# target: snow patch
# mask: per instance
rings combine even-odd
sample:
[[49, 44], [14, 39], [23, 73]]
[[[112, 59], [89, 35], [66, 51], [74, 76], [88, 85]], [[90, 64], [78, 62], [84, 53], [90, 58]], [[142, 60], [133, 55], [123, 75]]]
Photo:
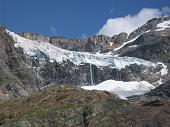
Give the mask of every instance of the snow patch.
[[55, 61], [50, 59], [49, 61], [52, 63], [56, 62]]
[[160, 85], [162, 85], [164, 83], [162, 78], [161, 78], [156, 82]]
[[150, 91], [150, 90], [155, 88], [154, 86], [149, 83], [145, 81], [136, 82], [136, 81], [125, 82], [121, 81], [109, 80], [107, 80], [97, 85], [91, 86], [82, 86], [81, 88], [85, 89], [86, 90], [103, 90], [117, 94], [121, 99], [126, 99], [126, 97], [134, 95], [140, 95]]
[[119, 47], [114, 49], [114, 51], [120, 50], [122, 48], [127, 44], [135, 41], [139, 36], [138, 36], [133, 39], [129, 41], [125, 42]]
[[113, 44], [113, 42], [110, 42], [110, 46], [114, 45]]
[[135, 38], [123, 43], [120, 47], [114, 49], [114, 51], [120, 50], [122, 48], [126, 45], [133, 42], [139, 38], [142, 34], [150, 32], [152, 30], [148, 30], [144, 32], [143, 33], [136, 37]]
[[170, 28], [170, 20], [166, 21], [163, 22], [156, 25], [158, 26], [156, 26], [158, 29], [154, 31], [161, 31], [167, 29], [165, 28]]
[[138, 46], [139, 45], [133, 45], [129, 46], [129, 48], [134, 48]]
[[166, 65], [163, 63], [159, 62], [156, 64], [162, 64], [160, 65], [164, 68], [161, 69], [161, 76], [167, 75], [168, 73], [168, 69]]

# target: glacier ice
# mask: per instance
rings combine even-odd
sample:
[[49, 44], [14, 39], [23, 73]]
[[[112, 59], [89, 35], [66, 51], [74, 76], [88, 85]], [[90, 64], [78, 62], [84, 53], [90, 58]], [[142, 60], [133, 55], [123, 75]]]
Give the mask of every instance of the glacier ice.
[[24, 53], [30, 56], [36, 56], [37, 52], [42, 52], [47, 55], [50, 59], [50, 61], [55, 61], [59, 63], [61, 63], [68, 60], [74, 64], [77, 65], [79, 65], [83, 63], [87, 63], [95, 65], [100, 67], [107, 66], [111, 67], [112, 68], [119, 68], [117, 69], [125, 68], [126, 65], [135, 64], [149, 66], [156, 66], [156, 63], [154, 63], [137, 58], [131, 57], [119, 57], [113, 56], [109, 54], [103, 54], [97, 53], [99, 54], [94, 54], [86, 52], [81, 52], [71, 51], [59, 48], [47, 42], [43, 42], [30, 40], [20, 36], [14, 33], [7, 30], [6, 30], [13, 38], [15, 42], [16, 42], [15, 47], [19, 47], [23, 48]]

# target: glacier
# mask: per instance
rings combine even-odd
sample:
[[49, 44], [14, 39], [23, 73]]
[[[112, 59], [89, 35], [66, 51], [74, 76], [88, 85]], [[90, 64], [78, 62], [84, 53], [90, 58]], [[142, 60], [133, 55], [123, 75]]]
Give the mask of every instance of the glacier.
[[32, 56], [37, 56], [35, 55], [39, 52], [41, 52], [45, 54], [49, 57], [50, 61], [53, 62], [55, 61], [59, 63], [63, 63], [65, 61], [69, 61], [76, 65], [80, 65], [84, 63], [87, 63], [95, 65], [99, 67], [103, 67], [107, 66], [111, 68], [115, 68], [119, 69], [126, 68], [124, 67], [133, 64], [141, 65], [154, 67], [160, 64], [164, 65], [163, 68], [165, 70], [161, 71], [165, 74], [168, 72], [165, 72], [167, 67], [162, 63], [155, 63], [144, 60], [138, 58], [132, 57], [123, 57], [113, 56], [110, 54], [102, 54], [98, 53], [94, 54], [87, 52], [81, 52], [71, 51], [64, 49], [62, 49], [53, 45], [48, 42], [35, 41], [27, 39], [16, 34], [15, 33], [8, 30], [5, 31], [14, 39], [15, 43], [16, 41], [15, 46], [16, 48], [19, 47], [23, 48], [24, 53], [27, 55]]

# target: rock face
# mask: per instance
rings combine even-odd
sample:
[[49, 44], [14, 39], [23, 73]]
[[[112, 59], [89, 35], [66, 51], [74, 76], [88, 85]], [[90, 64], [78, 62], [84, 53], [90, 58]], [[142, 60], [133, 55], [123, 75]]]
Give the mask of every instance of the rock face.
[[[55, 62], [52, 63], [48, 61], [42, 61], [38, 59], [32, 59], [32, 65], [35, 71], [37, 76], [35, 77], [41, 77], [43, 85], [47, 85], [51, 83], [56, 83], [65, 84], [63, 83], [71, 84], [75, 86], [82, 85], [93, 85], [98, 84], [106, 80], [110, 79], [122, 81], [141, 81], [145, 80], [150, 82], [154, 84], [154, 83], [158, 81], [161, 75], [159, 74], [152, 76], [151, 74], [153, 73], [160, 72], [161, 68], [159, 66], [156, 68], [148, 67], [141, 65], [133, 64], [122, 69], [111, 68], [109, 67], [104, 67], [100, 68], [95, 65], [85, 64], [77, 66], [70, 62], [66, 62], [62, 64], [57, 64], [59, 63]], [[43, 65], [43, 66], [39, 63], [41, 62], [45, 63]]]
[[[142, 48], [146, 50], [148, 50], [148, 48], [149, 47], [154, 49], [153, 50], [157, 50], [154, 52], [158, 52], [157, 49], [152, 47], [153, 46], [157, 45], [161, 45], [161, 43], [163, 47], [165, 47], [163, 43], [164, 43], [168, 44], [169, 40], [168, 41], [170, 34], [170, 28], [168, 24], [169, 24], [170, 17], [164, 17], [162, 18], [156, 18], [149, 21], [145, 24], [133, 32], [129, 35], [128, 40], [130, 40], [136, 37], [138, 37], [137, 39], [130, 43], [129, 43], [122, 48], [121, 51], [119, 51], [120, 54], [124, 54], [124, 55], [128, 53], [129, 52], [133, 52], [134, 50], [141, 50]], [[161, 30], [161, 26], [163, 27], [167, 26], [166, 27], [165, 29], [162, 28]], [[132, 49], [129, 49], [127, 50], [128, 47], [132, 47]], [[147, 54], [146, 57], [150, 56], [150, 54]], [[160, 49], [162, 51], [167, 49]], [[153, 53], [154, 54], [152, 50], [151, 54]], [[140, 54], [138, 53], [133, 53], [136, 54]], [[144, 60], [144, 57], [140, 57], [143, 58]], [[149, 46], [148, 47], [144, 47], [147, 46]], [[142, 51], [138, 51], [140, 52]], [[136, 57], [138, 57], [137, 55]], [[160, 24], [162, 25], [159, 25]]]
[[163, 84], [154, 89], [147, 93], [143, 95], [139, 96], [135, 96], [129, 97], [129, 100], [132, 101], [137, 101], [152, 102], [164, 100], [170, 100], [170, 82], [169, 80], [167, 81]]
[[95, 52], [107, 50], [110, 46], [111, 38], [108, 37], [103, 35], [97, 35], [89, 38], [87, 44], [86, 43], [85, 49], [89, 52]]
[[[132, 47], [130, 50], [125, 49], [122, 49], [122, 54], [119, 55], [121, 56], [128, 56], [135, 57], [151, 61], [159, 61], [165, 63], [168, 67], [168, 71], [170, 68], [170, 59], [169, 61], [170, 55], [170, 31], [162, 31], [158, 32], [152, 32], [141, 35], [138, 39], [129, 45], [126, 46], [129, 47], [133, 46]], [[137, 47], [133, 47], [134, 44]]]
[[157, 24], [164, 22], [162, 21], [166, 21], [170, 20], [170, 17], [164, 17], [160, 18], [155, 18], [150, 20], [145, 24], [131, 33], [128, 37], [128, 40], [130, 40], [148, 31], [152, 31], [151, 32], [156, 30], [160, 28], [157, 27]]
[[131, 56], [141, 58], [146, 60], [155, 61], [160, 61], [165, 63], [169, 63], [170, 47], [170, 31], [162, 31], [158, 32], [151, 32], [141, 35], [137, 40], [132, 43], [126, 46], [136, 45], [136, 47], [131, 50], [128, 50], [122, 53], [121, 56]]
[[137, 39], [132, 42], [127, 44], [117, 52], [119, 55], [120, 56], [128, 56], [135, 57], [143, 59], [150, 61], [159, 61], [165, 63], [168, 67], [169, 70], [170, 68], [169, 68], [170, 46], [170, 27], [167, 25], [165, 29], [159, 30], [160, 28], [158, 24], [161, 23], [170, 21], [170, 17], [167, 17], [163, 18], [153, 19], [149, 21], [144, 25], [133, 32], [129, 35], [128, 40], [132, 39], [130, 38], [134, 38], [139, 35], [140, 35]]
[[15, 48], [13, 39], [6, 33], [5, 28], [1, 27], [0, 30], [0, 52], [1, 50], [0, 57], [0, 96], [1, 94], [0, 98], [1, 100], [5, 100], [11, 98], [23, 95], [27, 95], [33, 91], [37, 89], [35, 88], [39, 85], [38, 81], [39, 80], [35, 78], [35, 74], [33, 70], [34, 69], [31, 69], [29, 65], [25, 55], [24, 56], [23, 52], [21, 48]]
[[50, 40], [50, 38], [49, 37], [37, 34], [28, 32], [24, 32], [22, 33], [18, 33], [18, 35], [19, 35], [26, 38], [31, 40], [35, 40], [45, 42], [49, 42]]
[[111, 38], [114, 40], [115, 44], [124, 44], [122, 43], [127, 41], [128, 34], [123, 32], [117, 35], [115, 35]]
[[82, 52], [85, 51], [84, 46], [86, 45], [87, 41], [88, 40], [74, 39], [70, 39], [62, 37], [51, 37], [50, 39], [50, 43], [58, 47], [69, 50], [74, 51], [78, 51]]
[[104, 35], [99, 35], [93, 36], [89, 38], [87, 44], [85, 46], [85, 51], [89, 52], [93, 52], [95, 53], [99, 51], [102, 53], [106, 53], [112, 51], [112, 49], [113, 49], [119, 46], [124, 42], [126, 41], [128, 35], [126, 34], [128, 33], [121, 33], [118, 35], [116, 35], [111, 38]]

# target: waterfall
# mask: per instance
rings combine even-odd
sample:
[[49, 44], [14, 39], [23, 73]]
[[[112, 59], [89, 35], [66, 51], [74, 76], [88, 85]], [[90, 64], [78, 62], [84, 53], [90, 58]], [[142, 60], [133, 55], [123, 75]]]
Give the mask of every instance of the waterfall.
[[94, 85], [93, 83], [93, 79], [92, 70], [92, 66], [90, 62], [90, 73], [91, 85], [93, 86]]

